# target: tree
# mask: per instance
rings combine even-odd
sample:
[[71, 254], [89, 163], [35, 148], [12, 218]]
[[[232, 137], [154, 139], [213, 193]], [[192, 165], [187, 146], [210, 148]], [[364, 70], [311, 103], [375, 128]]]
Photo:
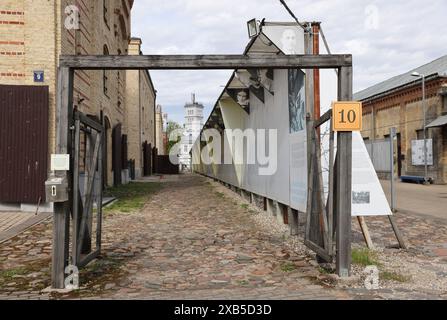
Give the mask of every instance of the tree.
[[167, 129], [166, 129], [168, 141], [167, 144], [167, 149], [168, 155], [173, 146], [181, 141], [181, 136], [179, 135], [177, 135], [177, 139], [175, 141], [171, 141], [171, 135], [174, 131], [178, 130], [182, 130], [182, 128], [177, 122], [173, 121], [168, 121], [167, 125]]

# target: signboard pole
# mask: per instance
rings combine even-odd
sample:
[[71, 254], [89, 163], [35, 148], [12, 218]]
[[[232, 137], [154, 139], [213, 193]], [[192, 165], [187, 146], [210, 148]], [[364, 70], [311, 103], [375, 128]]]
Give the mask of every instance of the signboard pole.
[[394, 127], [390, 129], [390, 167], [390, 171], [391, 191], [391, 208], [392, 212], [396, 212], [395, 197], [395, 186], [394, 181], [395, 183], [394, 162], [394, 142], [396, 134], [396, 127], [395, 129]]

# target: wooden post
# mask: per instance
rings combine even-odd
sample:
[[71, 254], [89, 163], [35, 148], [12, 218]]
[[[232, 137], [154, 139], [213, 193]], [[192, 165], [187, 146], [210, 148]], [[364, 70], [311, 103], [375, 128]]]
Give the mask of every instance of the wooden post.
[[[70, 202], [63, 203], [54, 203], [53, 226], [52, 268], [51, 272], [52, 282], [52, 288], [57, 289], [63, 289], [65, 286], [64, 282], [65, 278], [65, 269], [68, 264], [69, 244], [69, 223]], [[72, 121], [73, 82], [74, 74], [72, 69], [63, 67], [58, 70], [56, 129], [57, 134], [56, 145], [56, 152], [59, 154], [68, 154], [71, 150], [71, 133], [70, 128]], [[71, 178], [69, 173], [59, 173], [58, 175], [67, 177], [69, 185], [71, 185]]]
[[292, 236], [296, 236], [300, 233], [299, 232], [298, 211], [293, 209], [290, 207], [288, 207], [288, 218], [290, 229], [290, 235]]
[[[336, 248], [337, 252], [336, 261], [336, 266], [337, 274], [341, 277], [349, 277], [351, 270], [351, 204], [352, 182], [352, 132], [338, 132], [337, 137], [337, 147], [338, 153], [337, 170], [335, 206], [337, 225]], [[340, 67], [338, 75], [338, 101], [352, 101], [352, 67]]]
[[390, 215], [388, 218], [399, 244], [400, 248], [405, 249], [407, 249], [407, 247], [403, 238], [395, 222], [394, 217]]
[[369, 231], [365, 221], [364, 217], [359, 216], [357, 217], [359, 224], [360, 227], [368, 249], [374, 249], [374, 247]]

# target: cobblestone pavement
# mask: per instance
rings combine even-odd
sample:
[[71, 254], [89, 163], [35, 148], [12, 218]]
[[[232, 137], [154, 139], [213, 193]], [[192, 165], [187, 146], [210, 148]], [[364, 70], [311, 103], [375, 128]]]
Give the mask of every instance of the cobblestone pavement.
[[[290, 239], [275, 227], [259, 217], [265, 214], [254, 209], [224, 187], [199, 176], [182, 176], [179, 180], [165, 183], [159, 192], [151, 196], [145, 207], [141, 211], [128, 214], [107, 212], [104, 223], [103, 255], [80, 272], [81, 289], [68, 294], [45, 294], [40, 291], [50, 285], [51, 222], [45, 222], [0, 245], [0, 299], [229, 299], [322, 299], [445, 298], [440, 291], [420, 290], [416, 292], [402, 287], [384, 287], [379, 290], [369, 291], [359, 286], [349, 286], [331, 283], [309, 254], [286, 244]], [[367, 220], [374, 237], [377, 231], [383, 228], [383, 223]], [[428, 256], [423, 250], [416, 253], [430, 259], [438, 258]], [[384, 231], [384, 242], [388, 241], [388, 231]], [[436, 238], [443, 231], [435, 228]], [[354, 231], [354, 237], [358, 243], [358, 232]]]

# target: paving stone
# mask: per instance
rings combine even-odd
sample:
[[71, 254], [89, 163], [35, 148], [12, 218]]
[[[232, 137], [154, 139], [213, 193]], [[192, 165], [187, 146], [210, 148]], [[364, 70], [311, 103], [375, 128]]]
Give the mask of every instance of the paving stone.
[[[320, 276], [319, 265], [303, 252], [292, 251], [286, 244], [282, 233], [277, 232], [273, 224], [259, 224], [258, 216], [241, 207], [237, 196], [213, 183], [208, 185], [207, 179], [198, 176], [186, 175], [173, 182], [166, 182], [162, 190], [153, 195], [142, 210], [125, 215], [121, 214], [105, 215], [102, 258], [91, 282], [85, 284], [86, 288], [75, 294], [63, 295], [59, 299], [273, 299], [373, 299], [383, 297], [364, 289], [359, 290], [336, 288], [321, 284], [333, 278], [322, 276], [320, 283], [315, 280]], [[0, 266], [12, 269], [22, 266], [39, 265], [9, 283], [15, 298], [24, 299], [54, 299], [46, 294], [40, 296], [33, 287], [28, 291], [23, 291], [23, 282], [32, 286], [50, 283], [50, 269], [52, 226], [50, 221], [39, 225], [0, 247]], [[427, 222], [420, 223], [412, 217], [396, 216], [400, 225], [417, 224], [405, 233], [411, 240], [416, 255], [424, 251], [442, 253], [447, 240]], [[367, 220], [374, 239], [384, 237], [376, 241], [378, 245], [395, 242], [381, 220]], [[404, 297], [435, 295], [435, 291], [424, 293], [420, 292], [391, 290], [379, 292], [385, 298], [398, 294]], [[8, 288], [0, 287], [0, 297], [10, 297]], [[281, 266], [286, 263], [294, 266], [290, 272], [281, 271]], [[435, 241], [428, 245], [426, 239], [420, 239], [424, 232]], [[353, 226], [355, 243], [358, 230]], [[399, 250], [391, 250], [389, 254], [398, 254]], [[225, 198], [218, 196], [217, 192], [225, 193]], [[85, 279], [81, 271], [81, 286]], [[436, 226], [442, 233], [444, 226]], [[418, 223], [424, 227], [417, 231]], [[36, 253], [31, 258], [29, 252]], [[434, 272], [441, 272], [435, 268]]]

